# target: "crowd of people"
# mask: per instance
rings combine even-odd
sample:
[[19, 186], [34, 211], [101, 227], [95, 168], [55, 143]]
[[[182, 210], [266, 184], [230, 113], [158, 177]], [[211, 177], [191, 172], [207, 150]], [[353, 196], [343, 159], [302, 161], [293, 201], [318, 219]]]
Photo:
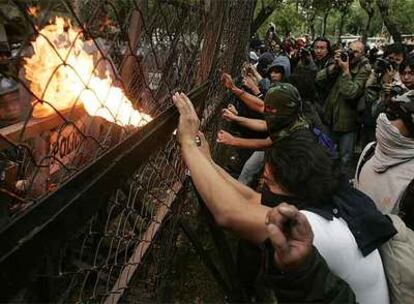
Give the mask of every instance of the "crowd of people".
[[[388, 44], [383, 54], [368, 50], [360, 40], [346, 45], [332, 46], [328, 39], [321, 37], [311, 42], [301, 38], [293, 41], [288, 33], [283, 41], [271, 40], [267, 48], [260, 43], [252, 43], [248, 59], [237, 78], [225, 73], [221, 75], [221, 83], [238, 101], [222, 109], [222, 118], [252, 137], [236, 136], [225, 130], [220, 130], [217, 135], [218, 143], [252, 151], [237, 179], [217, 164], [211, 155], [209, 145], [199, 128], [200, 123], [191, 102], [184, 93], [175, 93], [173, 100], [180, 113], [178, 137], [183, 157], [195, 186], [219, 225], [240, 235], [238, 250], [238, 264], [240, 279], [251, 300], [259, 302], [276, 299], [281, 303], [414, 303], [414, 54], [403, 44]], [[358, 162], [354, 161], [356, 146], [362, 147]]]

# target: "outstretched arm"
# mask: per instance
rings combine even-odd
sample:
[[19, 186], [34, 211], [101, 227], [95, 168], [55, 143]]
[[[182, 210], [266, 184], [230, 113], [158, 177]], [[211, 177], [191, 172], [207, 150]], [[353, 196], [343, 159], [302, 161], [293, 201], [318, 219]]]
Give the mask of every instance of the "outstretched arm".
[[218, 224], [223, 227], [235, 231], [242, 237], [256, 243], [262, 242], [267, 236], [267, 232], [265, 222], [266, 214], [269, 209], [268, 207], [256, 204], [249, 204], [245, 197], [231, 185], [226, 180], [216, 169], [210, 161], [201, 151], [196, 144], [195, 140], [199, 127], [199, 121], [191, 102], [185, 94], [175, 94], [173, 98], [174, 102], [180, 113], [180, 117], [178, 129], [178, 139], [180, 143], [183, 157], [188, 168], [191, 172], [191, 177], [195, 186]]
[[260, 204], [261, 198], [261, 194], [260, 194], [249, 187], [241, 183], [230, 175], [230, 174], [213, 161], [210, 152], [210, 148], [208, 143], [203, 133], [200, 131], [198, 135], [200, 139], [200, 144], [199, 148], [203, 153], [210, 161], [221, 176], [226, 179], [226, 181], [236, 189], [249, 203], [253, 203]]
[[238, 124], [243, 127], [247, 128], [254, 131], [261, 132], [266, 132], [267, 130], [267, 125], [265, 120], [248, 118], [246, 117], [239, 116], [235, 114], [230, 110], [226, 108], [222, 110], [222, 117], [228, 121], [232, 121]]
[[219, 143], [235, 147], [247, 149], [262, 150], [269, 148], [272, 146], [272, 142], [270, 138], [271, 137], [268, 137], [264, 139], [254, 139], [237, 137], [232, 135], [226, 131], [222, 130], [220, 130], [217, 135], [217, 140]]
[[222, 73], [221, 80], [224, 86], [228, 89], [241, 100], [252, 110], [260, 113], [264, 112], [264, 101], [258, 97], [247, 92], [239, 88], [234, 84], [232, 79], [230, 75], [226, 73]]

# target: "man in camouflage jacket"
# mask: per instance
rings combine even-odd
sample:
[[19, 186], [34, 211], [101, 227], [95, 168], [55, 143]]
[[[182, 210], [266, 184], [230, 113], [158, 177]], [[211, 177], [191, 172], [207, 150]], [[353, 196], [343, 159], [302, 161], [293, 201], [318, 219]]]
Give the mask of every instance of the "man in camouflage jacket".
[[322, 70], [317, 74], [316, 81], [322, 83], [330, 79], [335, 78], [335, 82], [329, 93], [324, 105], [324, 120], [330, 130], [330, 134], [332, 138], [338, 146], [342, 164], [344, 169], [347, 169], [352, 156], [355, 143], [356, 133], [359, 127], [359, 122], [357, 109], [358, 101], [364, 92], [366, 82], [370, 74], [371, 70], [368, 59], [364, 55], [364, 46], [361, 41], [356, 41], [350, 44], [349, 54], [345, 60], [341, 59], [340, 51], [337, 51], [334, 64]]

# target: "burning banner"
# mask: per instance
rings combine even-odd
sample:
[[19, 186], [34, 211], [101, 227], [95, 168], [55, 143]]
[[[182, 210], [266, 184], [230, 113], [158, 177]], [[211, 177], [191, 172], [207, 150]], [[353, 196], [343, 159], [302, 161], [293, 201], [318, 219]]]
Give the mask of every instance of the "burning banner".
[[39, 99], [46, 102], [41, 103], [37, 100], [33, 101], [33, 117], [38, 118], [46, 117], [56, 113], [55, 109], [59, 111], [71, 108], [78, 105], [82, 105], [89, 115], [101, 117], [108, 121], [124, 126], [129, 125], [142, 126], [151, 120], [150, 116], [134, 109], [132, 103], [125, 95], [121, 88], [114, 86], [113, 80], [108, 70], [103, 76], [99, 74], [94, 56], [86, 51], [86, 43], [80, 30], [73, 27], [70, 21], [58, 16], [53, 22], [41, 29], [36, 39], [32, 44], [34, 54], [25, 60], [25, 71], [26, 77], [30, 82], [30, 89]]

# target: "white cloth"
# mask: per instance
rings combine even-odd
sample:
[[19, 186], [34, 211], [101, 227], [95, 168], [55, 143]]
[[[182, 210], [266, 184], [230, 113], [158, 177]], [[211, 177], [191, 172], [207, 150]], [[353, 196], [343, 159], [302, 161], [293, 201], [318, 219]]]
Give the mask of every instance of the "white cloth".
[[347, 223], [342, 219], [335, 218], [330, 221], [312, 212], [306, 211], [301, 211], [307, 218], [312, 228], [314, 235], [314, 239], [313, 243], [325, 260], [333, 273], [348, 283], [354, 292], [358, 303], [363, 304], [390, 304], [386, 279], [381, 258], [378, 250], [374, 251], [367, 256], [363, 257], [358, 247], [354, 237], [348, 227]]
[[385, 172], [389, 168], [403, 163], [413, 159], [414, 157], [414, 139], [404, 136], [399, 132], [398, 128], [391, 124], [385, 113], [381, 113], [377, 119], [376, 134], [377, 143], [372, 165], [374, 170], [379, 173]]
[[[382, 113], [378, 118], [376, 135], [377, 139], [377, 143], [374, 156], [365, 163], [360, 172], [360, 175], [355, 177], [355, 187], [369, 196], [375, 203], [377, 207], [382, 213], [387, 214], [397, 210], [399, 201], [407, 186], [414, 177], [414, 139], [406, 137], [400, 134], [399, 130], [388, 121], [386, 115]], [[360, 163], [370, 145], [370, 143], [362, 152], [358, 166], [360, 168]]]

